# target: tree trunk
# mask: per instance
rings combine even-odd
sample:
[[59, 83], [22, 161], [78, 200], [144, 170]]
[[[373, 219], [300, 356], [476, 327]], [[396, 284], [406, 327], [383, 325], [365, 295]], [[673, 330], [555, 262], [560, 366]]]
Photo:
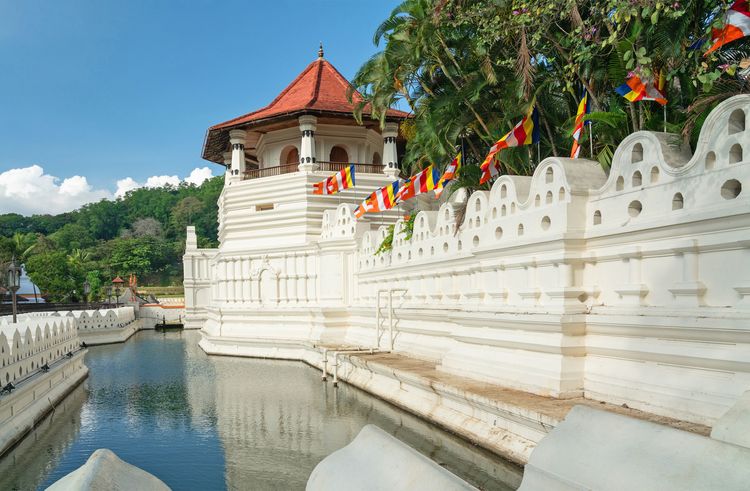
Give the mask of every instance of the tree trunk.
[[629, 109], [631, 117], [633, 129], [634, 132], [638, 131], [638, 120], [634, 104], [629, 102]]
[[558, 157], [557, 149], [556, 148], [551, 130], [551, 129], [547, 120], [539, 105], [537, 105], [537, 109], [539, 112], [539, 116], [545, 128], [545, 131], [550, 141], [550, 144], [553, 156]]

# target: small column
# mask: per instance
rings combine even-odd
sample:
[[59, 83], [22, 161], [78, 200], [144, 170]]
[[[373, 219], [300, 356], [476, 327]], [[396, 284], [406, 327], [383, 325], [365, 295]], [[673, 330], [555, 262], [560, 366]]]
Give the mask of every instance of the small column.
[[396, 178], [399, 173], [397, 151], [396, 140], [398, 133], [398, 124], [391, 122], [386, 124], [382, 133], [384, 142], [383, 151], [383, 162], [384, 166], [383, 170], [384, 174], [391, 178]]
[[290, 256], [287, 257], [287, 262], [288, 266], [287, 270], [288, 274], [287, 293], [287, 299], [289, 303], [299, 303], [299, 298], [297, 294], [297, 252], [292, 252]]
[[242, 261], [242, 303], [252, 302], [251, 278], [250, 258], [243, 258]]
[[217, 265], [218, 291], [218, 299], [219, 303], [224, 303], [226, 300], [227, 285], [226, 280], [226, 262], [224, 259], [220, 259]]
[[198, 248], [197, 236], [195, 226], [188, 226], [186, 236], [186, 252], [196, 252]]
[[615, 292], [619, 294], [623, 304], [634, 306], [645, 305], [645, 298], [649, 291], [648, 286], [642, 283], [642, 254], [639, 248], [636, 247], [630, 250], [624, 251], [620, 254], [627, 269], [628, 283], [615, 288]]
[[316, 116], [307, 115], [298, 117], [300, 131], [302, 133], [300, 149], [300, 158], [299, 171], [304, 172], [312, 172], [318, 169], [315, 156], [315, 139], [314, 137], [316, 128], [317, 120]]
[[682, 273], [682, 281], [673, 284], [669, 291], [673, 294], [676, 304], [685, 307], [699, 307], [705, 304], [703, 299], [706, 289], [706, 285], [700, 281], [699, 270], [699, 253], [696, 240], [691, 240], [686, 243], [681, 244], [674, 248], [675, 255], [681, 261]]
[[245, 153], [246, 131], [244, 130], [235, 129], [229, 132], [231, 148], [231, 165], [230, 172], [232, 180], [242, 180], [245, 170]]
[[226, 168], [225, 175], [225, 185], [230, 181], [232, 174], [231, 168], [232, 160], [232, 151], [228, 151], [223, 153], [224, 164]]
[[234, 260], [234, 281], [235, 285], [234, 292], [234, 303], [240, 303], [243, 298], [243, 292], [242, 288], [243, 284], [242, 267], [242, 258], [238, 258]]

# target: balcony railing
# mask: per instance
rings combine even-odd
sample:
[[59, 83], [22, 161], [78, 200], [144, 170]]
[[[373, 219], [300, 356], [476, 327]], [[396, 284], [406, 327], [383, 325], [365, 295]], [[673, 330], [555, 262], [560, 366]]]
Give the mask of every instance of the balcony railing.
[[[380, 174], [383, 168], [383, 164], [355, 164], [332, 162], [322, 161], [318, 161], [318, 171], [325, 172], [337, 172], [351, 165], [355, 165], [355, 172], [373, 174]], [[278, 166], [249, 170], [245, 172], [244, 179], [253, 179], [281, 175], [298, 171], [298, 163], [286, 164]]]

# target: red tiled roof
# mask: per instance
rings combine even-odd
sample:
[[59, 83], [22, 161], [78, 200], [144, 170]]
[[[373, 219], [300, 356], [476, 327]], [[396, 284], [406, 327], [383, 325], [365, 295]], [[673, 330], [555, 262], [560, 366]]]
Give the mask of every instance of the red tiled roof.
[[[350, 84], [333, 65], [321, 57], [311, 63], [266, 107], [222, 123], [213, 126], [209, 129], [225, 128], [284, 114], [307, 110], [352, 113], [354, 105], [348, 101], [346, 94]], [[394, 109], [389, 109], [387, 116], [408, 118], [408, 113]], [[352, 97], [355, 102], [363, 100], [361, 96], [356, 90]]]
[[[351, 116], [355, 105], [347, 100], [347, 94], [350, 84], [333, 65], [323, 58], [320, 57], [311, 63], [266, 107], [215, 125], [209, 128], [204, 148], [204, 158], [221, 163], [220, 148], [229, 140], [224, 133], [230, 128], [259, 122], [263, 120], [302, 113], [339, 113]], [[410, 117], [408, 113], [394, 109], [389, 109], [386, 114], [387, 119], [401, 119]], [[356, 90], [353, 95], [353, 101], [361, 101], [362, 97]], [[363, 114], [370, 114], [366, 107]]]

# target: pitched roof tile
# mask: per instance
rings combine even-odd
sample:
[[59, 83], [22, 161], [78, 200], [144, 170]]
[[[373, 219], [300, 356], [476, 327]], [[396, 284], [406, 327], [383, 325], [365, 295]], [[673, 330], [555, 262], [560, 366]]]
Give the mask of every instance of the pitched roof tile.
[[[321, 57], [309, 64], [270, 104], [263, 108], [213, 126], [209, 129], [219, 129], [248, 123], [275, 116], [302, 111], [318, 111], [352, 113], [355, 104], [348, 102], [346, 94], [350, 84], [333, 65]], [[387, 115], [393, 117], [408, 117], [407, 113], [394, 109], [389, 109]], [[355, 91], [352, 99], [357, 102], [362, 100], [362, 96]]]

